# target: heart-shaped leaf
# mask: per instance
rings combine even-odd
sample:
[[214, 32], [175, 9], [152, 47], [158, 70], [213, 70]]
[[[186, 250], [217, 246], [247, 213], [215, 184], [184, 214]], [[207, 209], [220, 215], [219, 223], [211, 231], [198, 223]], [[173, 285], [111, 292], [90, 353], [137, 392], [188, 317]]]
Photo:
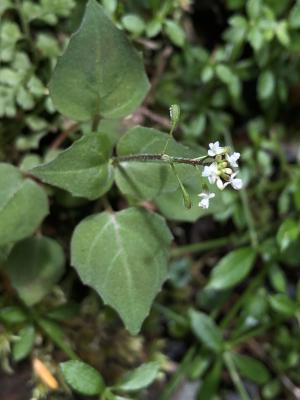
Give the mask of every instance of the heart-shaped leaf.
[[137, 108], [145, 96], [149, 88], [149, 84], [144, 69], [141, 57], [127, 39], [124, 33], [115, 27], [101, 6], [94, 0], [89, 0], [80, 28], [71, 38], [68, 47], [63, 55], [59, 60], [53, 74], [50, 84], [50, 94], [55, 105], [61, 113], [73, 119], [81, 121], [90, 120], [97, 116], [112, 118], [118, 118], [128, 115]]
[[95, 289], [106, 303], [116, 309], [129, 331], [133, 334], [138, 333], [142, 323], [148, 314], [154, 298], [160, 289], [167, 276], [167, 251], [172, 238], [169, 230], [162, 217], [158, 215], [139, 208], [129, 208], [115, 214], [106, 212], [88, 217], [77, 226], [73, 235], [71, 246], [71, 261], [83, 282]]

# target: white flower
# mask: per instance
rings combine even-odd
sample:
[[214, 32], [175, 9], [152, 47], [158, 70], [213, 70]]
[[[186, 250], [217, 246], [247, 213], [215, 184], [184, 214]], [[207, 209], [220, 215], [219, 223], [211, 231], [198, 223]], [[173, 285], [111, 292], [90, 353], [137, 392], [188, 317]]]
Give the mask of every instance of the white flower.
[[219, 141], [214, 142], [216, 143], [210, 143], [209, 146], [208, 155], [212, 157], [216, 157], [214, 156], [224, 153], [224, 148], [219, 146]]
[[205, 177], [207, 177], [209, 181], [209, 183], [214, 184], [218, 177], [217, 171], [218, 173], [218, 168], [216, 163], [212, 163], [211, 165], [207, 166], [205, 166], [202, 172], [202, 176]]
[[238, 178], [235, 178], [235, 177], [237, 174], [237, 172], [233, 173], [230, 177], [230, 179], [228, 183], [228, 184], [232, 184], [231, 185], [235, 190], [239, 190], [242, 189], [243, 185], [242, 179]]
[[201, 199], [199, 203], [199, 207], [206, 209], [210, 208], [209, 207], [209, 203], [210, 199], [214, 198], [215, 197], [215, 193], [209, 192], [203, 192], [198, 195]]
[[235, 152], [231, 155], [226, 154], [226, 158], [229, 163], [232, 167], [237, 168], [238, 166], [237, 161], [240, 157], [240, 153], [236, 152]]

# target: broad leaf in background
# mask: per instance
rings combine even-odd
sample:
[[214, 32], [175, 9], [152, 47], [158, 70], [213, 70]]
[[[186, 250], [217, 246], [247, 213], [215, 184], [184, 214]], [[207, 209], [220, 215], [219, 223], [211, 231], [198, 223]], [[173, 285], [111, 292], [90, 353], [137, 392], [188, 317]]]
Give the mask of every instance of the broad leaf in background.
[[129, 208], [115, 214], [106, 212], [91, 216], [82, 221], [76, 228], [72, 238], [71, 249], [71, 261], [83, 282], [92, 287], [97, 291], [105, 302], [115, 308], [121, 317], [129, 331], [133, 334], [138, 333], [142, 323], [148, 314], [154, 298], [160, 289], [167, 276], [167, 255], [172, 236], [163, 218], [158, 215], [139, 208]]
[[237, 368], [242, 376], [251, 380], [256, 383], [261, 384], [268, 382], [270, 378], [270, 374], [267, 368], [259, 361], [249, 356], [238, 354], [232, 354], [233, 360], [237, 367]]
[[81, 121], [90, 120], [97, 116], [112, 118], [120, 118], [133, 112], [143, 100], [149, 88], [148, 82], [141, 57], [129, 42], [123, 32], [116, 28], [103, 9], [95, 0], [89, 0], [80, 28], [71, 38], [67, 49], [58, 62], [53, 74], [50, 84], [50, 94], [55, 105], [61, 113], [73, 119]]
[[7, 245], [3, 246], [0, 247], [0, 263], [3, 263], [7, 258], [13, 246], [12, 243], [11, 245]]
[[221, 352], [223, 348], [223, 341], [222, 334], [218, 327], [212, 318], [204, 313], [193, 310], [190, 310], [189, 313], [191, 321], [191, 326], [194, 333], [203, 343], [207, 347], [216, 352]]
[[17, 336], [18, 338], [16, 342], [14, 344], [12, 350], [12, 355], [15, 362], [21, 361], [22, 360], [28, 356], [32, 349], [34, 344], [35, 336], [35, 330], [33, 326], [31, 325], [27, 325], [19, 331]]
[[140, 390], [149, 386], [156, 378], [158, 374], [161, 365], [157, 362], [150, 362], [137, 368], [133, 371], [128, 373], [124, 378], [121, 383], [114, 388], [127, 392], [128, 391], [135, 391]]
[[246, 278], [253, 266], [255, 261], [256, 253], [253, 249], [249, 247], [245, 247], [237, 250], [232, 251], [222, 258], [214, 268], [211, 274], [208, 286], [215, 289], [225, 289], [232, 288]]
[[7, 306], [9, 307], [4, 307], [0, 308], [0, 321], [2, 321], [8, 324], [19, 324], [26, 321], [28, 317], [26, 313], [25, 313], [23, 309], [17, 306]]
[[113, 182], [113, 169], [109, 162], [109, 158], [111, 154], [111, 147], [105, 135], [100, 133], [87, 133], [66, 150], [62, 152], [52, 161], [46, 164], [38, 166], [31, 171], [32, 174], [46, 183], [59, 187], [68, 191], [75, 196], [87, 198], [91, 200], [98, 198], [110, 189]]
[[[199, 177], [195, 177], [194, 181], [190, 184], [186, 184], [185, 187], [190, 196], [192, 204], [192, 208], [188, 209], [184, 206], [182, 198], [182, 192], [178, 188], [175, 192], [169, 193], [164, 193], [155, 198], [155, 203], [161, 213], [169, 220], [180, 221], [195, 222], [199, 218], [203, 216], [216, 213], [222, 211], [224, 208], [224, 204], [222, 203], [221, 192], [218, 190], [215, 197], [210, 204], [209, 209], [203, 209], [198, 206], [200, 199], [198, 195], [201, 190], [201, 177], [199, 173]], [[212, 191], [215, 189], [210, 184]]]
[[28, 305], [32, 305], [40, 301], [52, 288], [60, 279], [64, 271], [64, 255], [63, 250], [59, 244], [54, 240], [46, 237], [36, 236], [22, 241], [16, 244], [13, 249], [4, 265], [5, 271], [9, 277], [12, 285], [16, 290], [21, 299]]
[[281, 251], [282, 251], [286, 250], [289, 246], [289, 245], [295, 241], [296, 241], [299, 236], [300, 232], [300, 226], [299, 221], [296, 220], [292, 218], [287, 218], [281, 225], [279, 229], [276, 237], [278, 245], [280, 246]]
[[89, 365], [83, 362], [76, 360], [72, 360], [60, 364], [61, 370], [65, 378], [67, 383], [71, 386], [71, 388], [82, 394], [92, 396], [101, 394], [105, 387], [105, 385], [102, 377], [98, 371]]
[[296, 303], [296, 302], [286, 295], [284, 294], [277, 294], [273, 295], [269, 295], [269, 302], [272, 309], [278, 313], [283, 315], [292, 317], [296, 316], [296, 314], [300, 312], [300, 305]]
[[[174, 192], [179, 186], [178, 182], [171, 169], [169, 164], [165, 164], [161, 162], [144, 162], [134, 161], [126, 162], [121, 163], [116, 169], [116, 183], [119, 188], [124, 194], [140, 199], [154, 199], [159, 193]], [[161, 154], [169, 137], [164, 133], [154, 129], [137, 126], [126, 133], [119, 141], [117, 147], [117, 156], [125, 156], [135, 154]], [[169, 142], [167, 151], [168, 155], [173, 156], [194, 158], [205, 154], [204, 149], [201, 155], [198, 151], [192, 150], [172, 139]], [[201, 187], [201, 174], [198, 169], [190, 165], [176, 164], [176, 170], [182, 182], [185, 183], [195, 179], [199, 180], [199, 190]], [[182, 199], [179, 203], [182, 204]]]
[[45, 191], [31, 179], [24, 179], [18, 169], [11, 165], [0, 162], [0, 245], [1, 247], [23, 239], [33, 234], [44, 218], [48, 213], [48, 201]]

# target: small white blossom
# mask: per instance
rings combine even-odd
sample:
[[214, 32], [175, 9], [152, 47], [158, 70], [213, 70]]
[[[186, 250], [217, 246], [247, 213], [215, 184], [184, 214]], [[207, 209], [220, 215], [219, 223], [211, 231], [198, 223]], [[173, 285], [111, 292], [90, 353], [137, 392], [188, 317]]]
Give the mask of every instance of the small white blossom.
[[209, 183], [214, 184], [218, 177], [218, 168], [216, 163], [213, 163], [208, 166], [205, 166], [202, 172], [202, 176], [205, 177], [207, 177], [209, 181]]
[[201, 199], [199, 203], [199, 207], [206, 209], [210, 208], [209, 207], [209, 203], [210, 199], [214, 198], [215, 197], [215, 193], [209, 192], [203, 192], [198, 195]]
[[210, 143], [209, 146], [208, 155], [212, 157], [216, 157], [214, 156], [224, 153], [224, 148], [219, 146], [219, 141], [214, 142], [216, 143]]
[[240, 153], [236, 152], [235, 152], [231, 155], [226, 154], [226, 158], [230, 165], [235, 168], [238, 168], [237, 160], [240, 158]]
[[230, 179], [228, 183], [232, 185], [231, 186], [236, 190], [238, 190], [242, 189], [243, 185], [242, 179], [238, 178], [235, 178], [235, 177], [237, 174], [237, 172], [233, 173], [230, 177]]

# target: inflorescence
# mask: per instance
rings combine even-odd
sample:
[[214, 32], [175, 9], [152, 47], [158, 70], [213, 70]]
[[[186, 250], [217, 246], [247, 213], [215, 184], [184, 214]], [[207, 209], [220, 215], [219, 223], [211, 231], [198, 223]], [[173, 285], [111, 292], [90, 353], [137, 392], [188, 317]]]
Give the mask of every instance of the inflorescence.
[[[241, 179], [236, 177], [238, 173], [238, 164], [237, 162], [240, 157], [240, 153], [236, 152], [230, 153], [230, 147], [221, 147], [218, 140], [214, 143], [209, 143], [208, 156], [213, 158], [213, 162], [209, 165], [205, 166], [202, 173], [202, 176], [207, 178], [210, 184], [215, 184], [219, 190], [224, 190], [230, 184], [235, 190], [239, 190], [243, 187], [243, 183]], [[215, 197], [215, 193], [205, 190], [197, 196], [201, 197], [200, 198], [199, 207], [207, 209], [209, 206], [209, 200]]]

